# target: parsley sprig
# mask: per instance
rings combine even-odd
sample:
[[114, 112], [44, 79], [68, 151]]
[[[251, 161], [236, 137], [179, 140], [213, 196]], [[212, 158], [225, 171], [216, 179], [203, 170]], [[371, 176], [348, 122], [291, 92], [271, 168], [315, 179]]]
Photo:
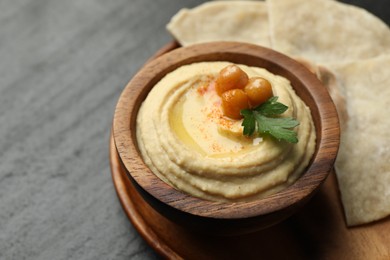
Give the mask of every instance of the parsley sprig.
[[278, 97], [275, 95], [262, 104], [252, 109], [245, 109], [241, 110], [241, 114], [244, 118], [242, 123], [243, 129], [243, 134], [249, 136], [253, 135], [256, 130], [260, 134], [267, 134], [279, 140], [283, 140], [292, 143], [298, 143], [297, 133], [291, 129], [299, 125], [298, 121], [292, 118], [275, 117], [285, 112], [288, 108], [287, 106], [277, 101]]

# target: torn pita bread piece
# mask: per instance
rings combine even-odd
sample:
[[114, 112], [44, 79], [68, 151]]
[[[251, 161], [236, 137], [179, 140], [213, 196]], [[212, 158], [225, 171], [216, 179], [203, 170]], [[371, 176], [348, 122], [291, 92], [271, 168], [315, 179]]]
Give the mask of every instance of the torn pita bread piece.
[[294, 57], [294, 59], [304, 66], [318, 78], [327, 89], [337, 109], [341, 130], [346, 126], [344, 126], [348, 119], [348, 112], [347, 114], [345, 95], [339, 85], [335, 76], [327, 67], [323, 65], [319, 65], [309, 61], [301, 57]]
[[347, 109], [346, 104], [345, 94], [339, 84], [334, 74], [326, 67], [322, 65], [317, 65], [314, 73], [327, 89], [336, 107], [338, 114], [340, 126], [342, 132], [348, 120], [348, 113]]
[[212, 2], [207, 2], [192, 9], [182, 9], [173, 17], [167, 26], [167, 29], [182, 46], [187, 46], [192, 44], [216, 41], [231, 41], [252, 43], [268, 47], [270, 46], [268, 16], [266, 3], [261, 1], [216, 1]]
[[291, 0], [287, 1], [283, 0], [268, 0], [271, 41], [273, 48], [288, 55], [304, 57], [309, 60], [316, 63], [325, 62], [340, 62], [371, 58], [390, 52], [390, 31], [387, 25], [378, 18], [365, 10], [354, 6], [345, 4], [332, 0]]
[[341, 131], [341, 142], [338, 156], [336, 160], [335, 167], [346, 217], [347, 224], [351, 226], [375, 221], [390, 215], [390, 120], [388, 112], [390, 108], [390, 54], [363, 61], [357, 61], [344, 64], [328, 64], [328, 68], [333, 72], [339, 86], [340, 93], [344, 95], [348, 118]]

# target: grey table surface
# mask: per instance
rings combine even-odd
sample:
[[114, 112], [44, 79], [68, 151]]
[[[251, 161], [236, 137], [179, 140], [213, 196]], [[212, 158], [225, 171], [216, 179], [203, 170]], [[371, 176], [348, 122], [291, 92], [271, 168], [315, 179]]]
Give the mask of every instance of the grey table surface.
[[[158, 257], [141, 238], [126, 217], [119, 203], [111, 179], [108, 157], [108, 142], [113, 113], [118, 98], [124, 86], [148, 58], [163, 45], [173, 39], [164, 29], [171, 16], [183, 7], [192, 7], [205, 1], [195, 0], [118, 0], [114, 1], [92, 0], [0, 0], [0, 259], [153, 259]], [[363, 6], [379, 16], [389, 24], [388, 0], [368, 1], [346, 1]]]

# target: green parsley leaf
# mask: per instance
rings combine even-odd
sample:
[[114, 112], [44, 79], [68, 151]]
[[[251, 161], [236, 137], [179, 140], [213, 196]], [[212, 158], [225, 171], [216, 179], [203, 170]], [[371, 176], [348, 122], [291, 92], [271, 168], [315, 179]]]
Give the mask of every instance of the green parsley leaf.
[[263, 115], [268, 116], [272, 116], [281, 114], [285, 112], [288, 108], [287, 106], [279, 102], [277, 102], [278, 97], [277, 96], [273, 96], [265, 102], [254, 109], [254, 110], [259, 112]]
[[296, 132], [290, 129], [298, 125], [299, 122], [292, 118], [274, 118], [266, 117], [260, 114], [255, 112], [254, 116], [257, 123], [258, 132], [262, 134], [268, 134], [272, 136], [278, 140], [284, 140], [291, 143], [297, 143], [298, 141]]
[[243, 115], [244, 119], [242, 123], [243, 129], [243, 134], [249, 136], [253, 135], [256, 130], [260, 134], [267, 134], [275, 138], [280, 141], [282, 140], [293, 143], [298, 143], [297, 133], [291, 129], [299, 125], [298, 121], [292, 118], [275, 117], [276, 115], [280, 115], [288, 109], [288, 107], [281, 103], [277, 102], [278, 96], [272, 97], [264, 103], [257, 107], [253, 109], [247, 109], [241, 110], [241, 115]]
[[241, 110], [240, 113], [245, 118], [242, 123], [243, 129], [243, 134], [249, 136], [251, 136], [254, 132], [256, 128], [256, 121], [253, 114], [252, 110], [248, 109], [243, 109], [245, 110]]

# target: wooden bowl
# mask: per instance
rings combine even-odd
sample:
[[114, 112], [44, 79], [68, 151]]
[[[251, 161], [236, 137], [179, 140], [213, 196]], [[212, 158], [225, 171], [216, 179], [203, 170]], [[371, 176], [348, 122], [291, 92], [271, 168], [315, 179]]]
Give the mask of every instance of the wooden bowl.
[[[116, 108], [113, 123], [113, 137], [120, 160], [130, 179], [144, 199], [155, 209], [163, 215], [176, 223], [197, 231], [221, 235], [231, 235], [256, 231], [277, 223], [288, 217], [305, 204], [319, 188], [333, 167], [339, 144], [339, 124], [335, 107], [326, 89], [316, 77], [301, 64], [290, 58], [273, 50], [255, 45], [229, 42], [215, 42], [195, 45], [188, 47], [175, 49], [147, 63], [133, 78], [128, 84], [121, 95]], [[141, 104], [151, 89], [163, 76], [181, 66], [199, 61], [226, 61], [265, 68], [275, 74], [280, 75], [290, 80], [295, 91], [310, 108], [315, 125], [317, 138], [316, 149], [310, 164], [300, 178], [292, 185], [277, 193], [265, 198], [248, 202], [228, 203], [209, 201], [194, 197], [173, 188], [158, 178], [144, 163], [137, 146], [136, 135], [136, 118]]]

